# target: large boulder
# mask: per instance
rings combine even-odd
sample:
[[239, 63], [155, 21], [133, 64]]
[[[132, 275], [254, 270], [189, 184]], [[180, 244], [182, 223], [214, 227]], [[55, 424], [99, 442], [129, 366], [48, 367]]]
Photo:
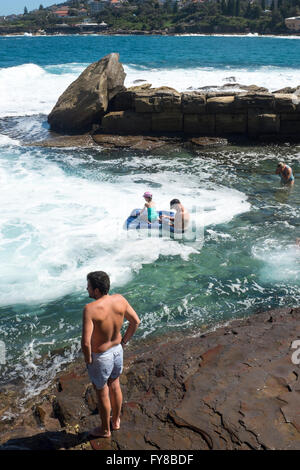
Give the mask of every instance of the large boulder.
[[75, 132], [90, 129], [94, 123], [100, 123], [102, 117], [105, 113], [107, 109], [109, 101], [119, 92], [124, 90], [125, 73], [122, 65], [119, 61], [119, 54], [115, 53], [111, 53], [100, 60], [88, 66], [83, 72], [65, 91], [60, 97], [48, 117], [48, 121], [52, 130], [63, 131], [71, 131]]

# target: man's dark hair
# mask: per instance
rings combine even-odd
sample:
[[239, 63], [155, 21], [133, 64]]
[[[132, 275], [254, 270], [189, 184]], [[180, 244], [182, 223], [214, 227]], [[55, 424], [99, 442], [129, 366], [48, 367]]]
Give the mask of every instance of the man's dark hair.
[[90, 272], [87, 276], [87, 280], [90, 281], [91, 286], [94, 290], [98, 287], [100, 294], [104, 295], [108, 294], [110, 287], [110, 279], [106, 272], [100, 271], [96, 271], [94, 272]]
[[180, 204], [180, 203], [179, 199], [172, 199], [170, 202], [170, 207], [174, 206], [176, 204]]

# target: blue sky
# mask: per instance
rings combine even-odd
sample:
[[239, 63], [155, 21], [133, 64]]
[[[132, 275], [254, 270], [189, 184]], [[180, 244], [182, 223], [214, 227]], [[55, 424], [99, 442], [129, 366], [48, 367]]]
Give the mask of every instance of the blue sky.
[[0, 0], [0, 16], [14, 14], [19, 14], [24, 12], [25, 5], [29, 11], [38, 8], [41, 4], [45, 7], [52, 5], [56, 3], [59, 4], [64, 2], [64, 0]]

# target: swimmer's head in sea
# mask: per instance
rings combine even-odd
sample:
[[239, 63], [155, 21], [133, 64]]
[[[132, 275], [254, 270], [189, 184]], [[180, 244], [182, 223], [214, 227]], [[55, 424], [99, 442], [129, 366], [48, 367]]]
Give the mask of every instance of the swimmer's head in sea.
[[146, 191], [143, 195], [144, 198], [147, 198], [152, 199], [152, 193], [148, 191]]

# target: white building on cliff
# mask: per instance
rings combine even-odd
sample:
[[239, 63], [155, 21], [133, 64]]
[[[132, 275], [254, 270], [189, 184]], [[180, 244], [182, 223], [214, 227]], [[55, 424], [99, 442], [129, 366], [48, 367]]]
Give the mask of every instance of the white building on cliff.
[[285, 19], [285, 25], [286, 25], [288, 29], [295, 31], [300, 31], [300, 16], [296, 17], [292, 17], [288, 18]]

